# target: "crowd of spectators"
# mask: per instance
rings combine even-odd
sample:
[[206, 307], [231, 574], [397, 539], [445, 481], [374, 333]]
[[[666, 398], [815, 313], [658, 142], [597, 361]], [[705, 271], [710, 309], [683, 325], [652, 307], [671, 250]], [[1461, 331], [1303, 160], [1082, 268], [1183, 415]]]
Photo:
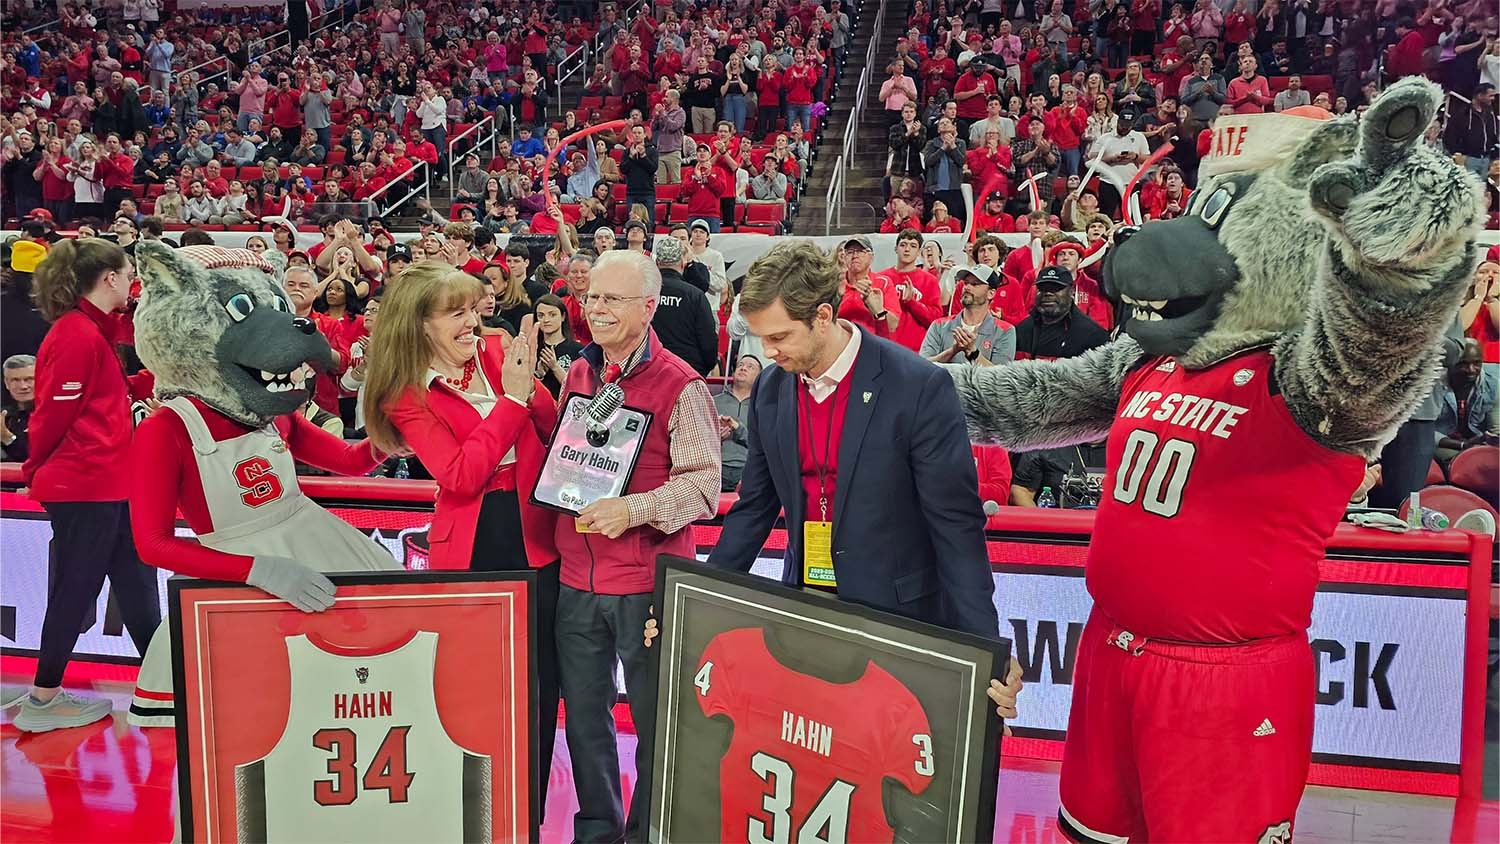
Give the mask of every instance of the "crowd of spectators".
[[[595, 17], [525, 2], [405, 6], [386, 1], [339, 6], [319, 22], [336, 24], [274, 51], [263, 11], [98, 21], [70, 5], [55, 28], [8, 34], [0, 59], [5, 214], [40, 243], [63, 228], [115, 238], [129, 249], [140, 237], [205, 242], [215, 228], [259, 229], [250, 247], [284, 252], [301, 280], [289, 295], [328, 335], [344, 365], [320, 386], [315, 404], [355, 430], [365, 308], [377, 309], [382, 284], [414, 260], [445, 260], [486, 280], [486, 331], [511, 331], [528, 312], [550, 327], [549, 384], [590, 333], [578, 307], [592, 260], [611, 248], [651, 252], [673, 282], [673, 307], [662, 309], [665, 338], [703, 373], [735, 371], [725, 363], [756, 352], [711, 239], [723, 230], [780, 233], [812, 166], [821, 117], [852, 46], [853, 11], [840, 0], [750, 0], [725, 4], [643, 3], [628, 12], [607, 3]], [[1430, 138], [1496, 187], [1494, 80], [1500, 67], [1494, 12], [1481, 3], [1364, 4], [1331, 0], [1198, 0], [1191, 9], [1154, 0], [914, 1], [879, 92], [891, 141], [888, 215], [880, 230], [898, 235], [896, 267], [872, 271], [869, 239], [851, 238], [839, 250], [848, 278], [839, 314], [938, 362], [998, 365], [1017, 358], [1070, 356], [1104, 341], [1116, 320], [1091, 264], [1125, 210], [1117, 189], [1166, 143], [1173, 148], [1144, 178], [1138, 204], [1145, 219], [1169, 219], [1186, 211], [1203, 145], [1219, 115], [1312, 106], [1358, 112], [1391, 78], [1424, 72], [1451, 92], [1444, 124]], [[442, 215], [423, 194], [408, 206], [418, 238], [398, 244], [380, 203], [427, 181], [450, 191], [454, 204]], [[1495, 365], [1495, 290], [1484, 280], [1462, 314], [1487, 363]], [[492, 156], [486, 144], [449, 156], [448, 140], [489, 118], [502, 135]], [[948, 255], [923, 233], [966, 231], [965, 184], [974, 194], [972, 235], [962, 255]], [[563, 103], [555, 78], [585, 49], [582, 95]], [[320, 232], [323, 241], [307, 251], [297, 247], [297, 228]], [[587, 139], [564, 144], [576, 131], [621, 120]], [[1029, 244], [1013, 249], [995, 234], [1024, 233]], [[499, 234], [544, 236], [497, 248]]]
[[[822, 116], [847, 51], [853, 23], [841, 0], [758, 0], [700, 7], [693, 3], [580, 4], [577, 9], [537, 2], [399, 4], [391, 0], [335, 4], [305, 37], [283, 30], [266, 10], [236, 9], [176, 16], [172, 0], [145, 0], [154, 10], [139, 15], [135, 1], [107, 12], [67, 5], [55, 25], [8, 32], [0, 49], [0, 144], [4, 157], [2, 219], [14, 220], [43, 207], [62, 225], [83, 221], [107, 227], [128, 197], [133, 215], [161, 217], [167, 225], [260, 226], [262, 219], [284, 217], [308, 226], [332, 211], [358, 217], [386, 216], [402, 201], [446, 187], [456, 204], [449, 216], [508, 231], [547, 224], [546, 207], [563, 198], [565, 221], [578, 226], [586, 198], [600, 201], [590, 218], [621, 226], [637, 203], [651, 223], [702, 217], [717, 231], [749, 223], [752, 231], [782, 231], [808, 174]], [[559, 150], [564, 135], [618, 119], [629, 125]], [[583, 95], [564, 94], [558, 78], [577, 67]], [[449, 138], [460, 138], [456, 166], [463, 181], [449, 183]], [[468, 130], [489, 120], [500, 138], [492, 146], [486, 132]], [[544, 161], [559, 151], [556, 164], [544, 181]]]
[[1403, 76], [1426, 75], [1450, 92], [1445, 115], [1430, 140], [1488, 182], [1492, 213], [1496, 206], [1497, 119], [1493, 93], [1500, 82], [1500, 30], [1494, 3], [1464, 0], [1354, 2], [1343, 0], [1027, 0], [1017, 3], [916, 0], [878, 95], [889, 123], [887, 232], [915, 222], [919, 228], [957, 216], [957, 231], [967, 222], [959, 191], [967, 183], [981, 209], [997, 193], [1004, 213], [986, 217], [986, 230], [1003, 233], [1025, 229], [1020, 219], [1029, 211], [1048, 210], [1066, 231], [1082, 232], [1096, 211], [1121, 220], [1123, 188], [1151, 156], [1170, 143], [1171, 150], [1144, 174], [1140, 195], [1141, 217], [1164, 220], [1183, 213], [1216, 120], [1222, 115], [1273, 112], [1312, 105], [1336, 114], [1361, 111], [1384, 85]]

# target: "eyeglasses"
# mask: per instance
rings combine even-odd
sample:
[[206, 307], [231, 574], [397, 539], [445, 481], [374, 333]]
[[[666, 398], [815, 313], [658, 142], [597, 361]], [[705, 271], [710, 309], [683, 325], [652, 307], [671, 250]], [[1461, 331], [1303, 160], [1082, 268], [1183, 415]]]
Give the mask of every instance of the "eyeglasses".
[[609, 309], [614, 309], [629, 301], [644, 300], [646, 296], [621, 296], [613, 294], [583, 294], [579, 298], [582, 305], [586, 307], [596, 303], [600, 304]]

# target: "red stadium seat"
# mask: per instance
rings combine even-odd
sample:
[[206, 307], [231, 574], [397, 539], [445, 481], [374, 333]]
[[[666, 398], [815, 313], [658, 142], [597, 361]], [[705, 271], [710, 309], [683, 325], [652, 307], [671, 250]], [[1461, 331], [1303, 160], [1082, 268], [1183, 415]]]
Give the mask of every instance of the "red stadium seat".
[[748, 224], [772, 224], [779, 227], [784, 223], [786, 215], [786, 206], [784, 202], [776, 201], [749, 201], [745, 203], [744, 222]]
[[613, 185], [611, 191], [612, 198], [618, 203], [623, 203], [626, 198], [626, 185], [622, 182], [618, 182]]
[[677, 199], [681, 186], [680, 182], [679, 184], [657, 184], [657, 197], [658, 201], [673, 202]]
[[315, 183], [321, 180], [324, 174], [324, 167], [315, 165], [310, 165], [303, 168], [303, 175]]
[[1447, 479], [1442, 468], [1438, 462], [1434, 460], [1430, 464], [1428, 472], [1425, 479], [1424, 484], [1428, 486], [1439, 485], [1447, 483]]
[[1500, 459], [1500, 448], [1493, 446], [1477, 446], [1462, 452], [1454, 458], [1449, 468], [1449, 476], [1453, 485], [1474, 493], [1495, 506], [1500, 506]]

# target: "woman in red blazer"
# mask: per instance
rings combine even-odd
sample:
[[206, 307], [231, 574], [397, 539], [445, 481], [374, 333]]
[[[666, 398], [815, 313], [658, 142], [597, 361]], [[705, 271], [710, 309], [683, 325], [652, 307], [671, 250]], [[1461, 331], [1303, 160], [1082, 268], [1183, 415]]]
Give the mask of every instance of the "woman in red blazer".
[[367, 355], [366, 394], [366, 430], [370, 440], [387, 453], [413, 451], [440, 486], [429, 534], [431, 568], [491, 571], [535, 569], [539, 579], [536, 594], [540, 729], [539, 742], [543, 806], [555, 732], [558, 695], [554, 633], [560, 559], [553, 540], [554, 513], [528, 503], [557, 417], [552, 395], [535, 379], [536, 335], [530, 316], [523, 320], [518, 337], [503, 347], [501, 335], [479, 336], [481, 281], [443, 262], [423, 261], [405, 270], [387, 290]]
[[47, 600], [34, 685], [13, 724], [27, 733], [82, 726], [110, 715], [110, 700], [82, 698], [59, 688], [85, 615], [94, 608], [107, 576], [131, 637], [142, 655], [161, 619], [155, 571], [140, 562], [130, 528], [126, 465], [132, 431], [131, 388], [144, 389], [149, 376], [128, 380], [115, 348], [120, 321], [114, 313], [125, 308], [134, 273], [129, 256], [116, 244], [88, 238], [55, 243], [35, 271], [34, 295], [41, 314], [53, 324], [37, 352], [35, 406], [29, 422], [30, 450], [21, 473], [33, 499], [41, 503], [51, 520], [57, 572]]

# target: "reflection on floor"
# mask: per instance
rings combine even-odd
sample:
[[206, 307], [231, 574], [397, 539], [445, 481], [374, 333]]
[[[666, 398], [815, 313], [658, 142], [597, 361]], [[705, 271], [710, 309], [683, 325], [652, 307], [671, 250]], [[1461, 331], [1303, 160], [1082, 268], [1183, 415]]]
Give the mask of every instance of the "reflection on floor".
[[[36, 735], [23, 735], [7, 722], [0, 729], [0, 842], [164, 842], [172, 840], [175, 805], [175, 739], [171, 730], [140, 730], [126, 726], [121, 710], [114, 719], [87, 727]], [[1297, 842], [1423, 842], [1500, 840], [1500, 809], [1493, 800], [1456, 809], [1452, 800], [1330, 788], [1309, 788], [1298, 815]], [[996, 842], [1065, 842], [1056, 825], [1057, 763], [1008, 758], [1002, 766], [995, 834]], [[560, 730], [542, 841], [562, 843], [571, 839], [574, 796], [566, 750]], [[91, 678], [92, 692], [111, 695], [120, 710], [128, 703], [128, 685], [119, 679]], [[632, 759], [635, 736], [621, 734], [621, 758]], [[624, 788], [628, 793], [634, 777], [627, 775]]]

